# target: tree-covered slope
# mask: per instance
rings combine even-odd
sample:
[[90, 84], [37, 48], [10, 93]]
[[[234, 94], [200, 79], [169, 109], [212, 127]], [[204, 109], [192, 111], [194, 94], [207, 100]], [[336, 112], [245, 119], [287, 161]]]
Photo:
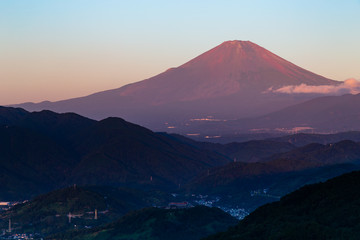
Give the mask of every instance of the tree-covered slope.
[[82, 158], [78, 165], [74, 169], [71, 181], [81, 184], [117, 184], [121, 183], [177, 186], [184, 183], [197, 174], [211, 167], [224, 164], [230, 161], [228, 158], [207, 150], [201, 150], [174, 140], [162, 134], [158, 134], [140, 126], [125, 121], [119, 118], [108, 118], [98, 122], [90, 128], [83, 131], [77, 135], [77, 140], [74, 144], [76, 150], [81, 154]]
[[288, 152], [296, 148], [294, 145], [281, 139], [269, 140], [256, 140], [241, 142], [233, 142], [225, 144], [206, 142], [202, 142], [196, 141], [191, 139], [177, 134], [173, 134], [169, 135], [165, 135], [170, 136], [175, 139], [182, 142], [201, 149], [214, 151], [218, 153], [240, 162], [256, 162], [261, 161], [265, 158], [269, 157], [275, 154]]
[[[74, 186], [54, 191], [37, 197], [30, 201], [19, 204], [6, 211], [0, 212], [0, 223], [3, 228], [7, 228], [8, 220], [11, 219], [14, 233], [31, 233], [35, 232], [46, 236], [53, 233], [62, 232], [76, 228], [81, 229], [88, 227], [93, 227], [116, 220], [130, 211], [159, 204], [164, 205], [167, 201], [168, 195], [156, 192], [146, 192], [135, 190], [121, 188], [101, 187], [97, 186], [89, 187], [83, 187]], [[95, 211], [97, 211], [97, 217], [95, 217]], [[72, 217], [69, 221], [69, 215]]]
[[337, 143], [325, 145], [317, 144], [310, 144], [300, 148], [295, 149], [285, 153], [277, 154], [263, 160], [263, 162], [250, 163], [236, 162], [227, 164], [227, 165], [214, 168], [207, 172], [200, 175], [189, 184], [191, 189], [209, 189], [216, 187], [222, 187], [231, 185], [235, 186], [241, 184], [241, 181], [248, 179], [259, 180], [259, 178], [267, 176], [273, 176], [285, 173], [296, 172], [314, 168], [338, 164], [351, 163], [355, 163], [360, 161], [360, 144], [352, 141], [342, 141]]
[[236, 226], [223, 233], [218, 234], [207, 238], [209, 240], [252, 239], [282, 239], [286, 240], [301, 239], [359, 239], [360, 235], [360, 172], [357, 171], [340, 176], [325, 182], [306, 186], [282, 198], [280, 201], [265, 205], [256, 210], [248, 216]]
[[5, 201], [22, 199], [33, 196], [52, 189], [55, 187], [60, 187], [67, 177], [71, 176], [71, 170], [76, 164], [77, 160], [75, 156], [61, 145], [52, 139], [36, 131], [22, 127], [1, 125], [0, 128], [0, 179], [1, 183], [0, 190], [0, 200]]
[[138, 125], [133, 124], [119, 118], [110, 118], [100, 121], [96, 121], [71, 113], [60, 114], [49, 111], [45, 111], [29, 113], [21, 109], [0, 107], [0, 178], [1, 182], [0, 189], [0, 199], [5, 201], [23, 199], [28, 199], [38, 194], [72, 184], [85, 185], [91, 184], [95, 185], [131, 186], [153, 188], [178, 188], [178, 184], [184, 184], [203, 170], [226, 163], [231, 160], [225, 156], [206, 150], [199, 149], [162, 134], [155, 133]]
[[107, 240], [113, 239], [124, 240], [170, 240], [196, 240], [215, 232], [226, 230], [228, 227], [236, 224], [237, 220], [221, 210], [217, 208], [210, 208], [203, 206], [198, 206], [193, 208], [181, 209], [170, 209], [148, 208], [133, 212], [128, 214], [116, 222], [94, 229], [86, 231], [74, 231], [53, 236], [54, 239], [70, 239]]

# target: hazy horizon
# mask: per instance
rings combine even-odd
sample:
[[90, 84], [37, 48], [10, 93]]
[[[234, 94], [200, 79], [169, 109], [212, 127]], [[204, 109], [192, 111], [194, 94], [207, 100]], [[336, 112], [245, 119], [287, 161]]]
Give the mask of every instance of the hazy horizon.
[[184, 63], [227, 40], [249, 40], [267, 49], [299, 66], [328, 78], [342, 81], [349, 78], [360, 79], [358, 68], [360, 61], [360, 49], [357, 44], [360, 40], [360, 17], [358, 13], [360, 9], [360, 1], [356, 0], [343, 2], [329, 1], [277, 1], [276, 3], [264, 1], [249, 2], [245, 1], [200, 1], [195, 3], [185, 2], [179, 3], [163, 1], [148, 2], [144, 1], [129, 2], [107, 1], [14, 1], [0, 1], [0, 53], [0, 69], [2, 85], [0, 97], [0, 105], [28, 102], [52, 101], [88, 95], [92, 93], [120, 87], [126, 84], [143, 80]]

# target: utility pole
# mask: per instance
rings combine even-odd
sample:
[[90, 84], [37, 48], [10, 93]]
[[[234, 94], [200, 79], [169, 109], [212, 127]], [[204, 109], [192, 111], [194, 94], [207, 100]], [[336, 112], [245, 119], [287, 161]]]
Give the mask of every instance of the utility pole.
[[9, 218], [9, 230], [8, 230], [10, 234], [12, 232], [11, 225], [11, 218]]
[[97, 220], [98, 218], [98, 211], [99, 210], [95, 209], [95, 214], [94, 219]]
[[69, 212], [68, 217], [68, 222], [71, 223], [71, 219], [72, 217], [71, 212]]

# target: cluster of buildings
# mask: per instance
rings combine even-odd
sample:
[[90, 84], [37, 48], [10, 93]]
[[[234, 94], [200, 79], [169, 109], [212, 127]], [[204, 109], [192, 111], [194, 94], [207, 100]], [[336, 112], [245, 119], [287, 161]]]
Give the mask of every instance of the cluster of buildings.
[[195, 202], [200, 205], [203, 205], [209, 207], [214, 207], [214, 203], [215, 204], [220, 201], [220, 197], [210, 197], [207, 195], [197, 195], [195, 196], [196, 198]]
[[18, 202], [20, 201], [12, 202], [0, 202], [0, 211], [4, 211], [8, 210], [14, 206], [18, 204], [20, 204], [28, 202], [28, 200], [24, 200], [26, 201]]
[[249, 215], [249, 211], [248, 213], [244, 208], [234, 208], [218, 207], [221, 209], [225, 212], [229, 213], [232, 216], [238, 219], [238, 220], [242, 220], [243, 219], [248, 215]]
[[24, 234], [26, 233], [18, 234], [13, 233], [15, 234], [7, 233], [9, 234], [4, 234], [0, 236], [0, 239], [3, 240], [36, 240], [43, 240], [43, 237], [39, 234]]
[[[192, 194], [191, 197], [191, 203], [186, 201], [180, 202], [170, 202], [167, 206], [162, 208], [171, 209], [176, 209], [189, 208], [194, 206], [195, 205], [201, 205], [209, 207], [215, 207], [219, 208], [225, 212], [229, 213], [232, 216], [240, 220], [246, 217], [246, 216], [250, 213], [243, 208], [232, 207], [234, 208], [228, 207], [226, 207], [219, 205], [220, 197], [214, 196], [203, 195], [199, 194], [199, 195]], [[180, 195], [176, 194], [173, 194], [173, 197], [177, 197]]]

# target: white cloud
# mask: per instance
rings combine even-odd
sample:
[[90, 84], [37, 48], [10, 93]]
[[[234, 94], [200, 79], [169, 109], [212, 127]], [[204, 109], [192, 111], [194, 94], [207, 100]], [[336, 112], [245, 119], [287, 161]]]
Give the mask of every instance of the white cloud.
[[308, 93], [329, 94], [333, 94], [340, 95], [349, 93], [353, 94], [357, 94], [360, 93], [360, 81], [352, 78], [348, 79], [341, 83], [337, 85], [327, 85], [313, 86], [304, 84], [296, 85], [285, 86], [278, 89], [269, 88], [266, 92], [273, 92], [290, 94], [303, 93]]

